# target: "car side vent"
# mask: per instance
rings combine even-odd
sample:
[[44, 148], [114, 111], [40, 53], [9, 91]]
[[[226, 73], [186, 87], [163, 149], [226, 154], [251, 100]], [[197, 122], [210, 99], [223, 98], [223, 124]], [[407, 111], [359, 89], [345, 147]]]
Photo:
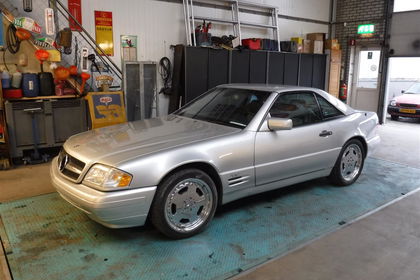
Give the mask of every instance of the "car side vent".
[[235, 177], [228, 179], [228, 183], [230, 187], [232, 187], [240, 185], [245, 183], [249, 181], [250, 176], [239, 176]]

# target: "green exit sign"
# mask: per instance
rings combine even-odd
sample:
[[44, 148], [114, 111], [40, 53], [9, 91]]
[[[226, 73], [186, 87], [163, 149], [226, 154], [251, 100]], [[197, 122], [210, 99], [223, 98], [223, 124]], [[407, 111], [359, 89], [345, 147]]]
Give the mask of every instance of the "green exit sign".
[[370, 34], [374, 33], [374, 25], [372, 24], [367, 24], [363, 25], [359, 25], [358, 27], [357, 34]]

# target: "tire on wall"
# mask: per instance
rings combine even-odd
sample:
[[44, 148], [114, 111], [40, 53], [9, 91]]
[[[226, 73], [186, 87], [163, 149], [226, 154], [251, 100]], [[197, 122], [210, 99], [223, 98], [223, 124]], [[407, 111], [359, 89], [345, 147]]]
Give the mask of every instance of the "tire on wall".
[[150, 215], [151, 221], [158, 230], [170, 238], [177, 239], [186, 238], [194, 235], [204, 230], [212, 219], [216, 210], [218, 199], [216, 185], [209, 175], [201, 170], [190, 168], [178, 171], [163, 180], [157, 189], [156, 195], [151, 207]]
[[361, 173], [363, 169], [366, 152], [363, 145], [360, 140], [354, 139], [350, 139], [344, 146], [341, 151], [333, 169], [332, 170], [328, 178], [334, 184], [340, 186], [347, 186], [353, 184], [357, 180]]

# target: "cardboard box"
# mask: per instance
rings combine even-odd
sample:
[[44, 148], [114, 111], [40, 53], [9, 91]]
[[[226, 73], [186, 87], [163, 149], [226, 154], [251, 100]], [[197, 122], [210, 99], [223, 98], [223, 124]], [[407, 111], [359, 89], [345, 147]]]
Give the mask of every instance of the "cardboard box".
[[291, 41], [295, 41], [299, 46], [299, 44], [302, 45], [303, 43], [304, 38], [300, 37], [293, 37], [292, 36]]
[[323, 41], [315, 40], [316, 41], [311, 41], [310, 46], [310, 53], [317, 54], [323, 54]]
[[340, 50], [327, 50], [326, 53], [329, 54], [330, 54], [330, 59], [331, 63], [341, 63], [341, 59], [342, 51]]
[[326, 40], [325, 43], [325, 49], [335, 50], [339, 50], [340, 48], [340, 46], [337, 39], [329, 39], [331, 40]]
[[309, 40], [305, 39], [304, 41], [303, 39], [303, 46], [302, 53], [311, 53], [311, 40]]
[[324, 41], [325, 39], [325, 33], [308, 33], [306, 36], [306, 37], [308, 40], [319, 41]]

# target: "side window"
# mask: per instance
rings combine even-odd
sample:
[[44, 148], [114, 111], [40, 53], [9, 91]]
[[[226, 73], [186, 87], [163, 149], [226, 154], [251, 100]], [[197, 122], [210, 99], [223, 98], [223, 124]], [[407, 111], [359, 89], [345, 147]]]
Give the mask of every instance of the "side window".
[[326, 100], [323, 97], [317, 96], [317, 99], [319, 103], [322, 113], [323, 118], [326, 119], [335, 117], [344, 115], [344, 114]]
[[297, 127], [314, 123], [321, 121], [321, 116], [318, 105], [316, 101], [315, 96], [310, 92], [294, 92], [292, 93], [281, 94], [277, 99], [270, 110], [271, 117], [285, 118], [292, 119], [293, 123], [293, 127]]

